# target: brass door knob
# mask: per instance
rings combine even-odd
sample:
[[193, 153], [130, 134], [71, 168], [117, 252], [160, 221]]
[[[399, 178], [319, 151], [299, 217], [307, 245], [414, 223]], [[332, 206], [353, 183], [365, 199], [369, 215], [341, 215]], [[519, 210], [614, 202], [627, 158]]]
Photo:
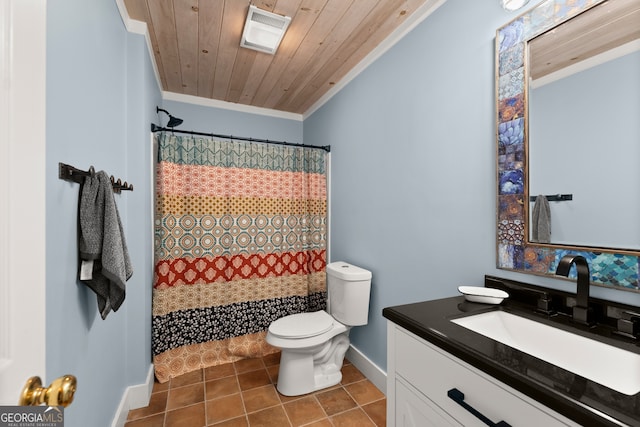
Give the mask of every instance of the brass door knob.
[[53, 381], [49, 387], [42, 387], [42, 382], [39, 376], [35, 376], [28, 379], [20, 395], [19, 405], [24, 406], [35, 406], [43, 404], [50, 406], [61, 406], [66, 407], [72, 403], [74, 394], [76, 390], [77, 381], [75, 376], [71, 375], [65, 375]]

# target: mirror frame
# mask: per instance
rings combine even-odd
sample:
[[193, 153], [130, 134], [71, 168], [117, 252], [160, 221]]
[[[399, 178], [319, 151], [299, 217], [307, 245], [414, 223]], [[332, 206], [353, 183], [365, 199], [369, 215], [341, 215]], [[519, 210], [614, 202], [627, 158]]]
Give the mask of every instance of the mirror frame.
[[528, 215], [529, 205], [528, 182], [528, 93], [527, 42], [537, 36], [607, 0], [583, 0], [570, 3], [566, 0], [545, 0], [497, 30], [495, 48], [496, 102], [497, 124], [496, 128], [497, 190], [497, 268], [531, 274], [556, 277], [555, 272], [559, 260], [568, 253], [580, 254], [589, 261], [592, 284], [615, 289], [640, 292], [640, 252], [636, 251], [605, 248], [532, 243], [528, 241]]

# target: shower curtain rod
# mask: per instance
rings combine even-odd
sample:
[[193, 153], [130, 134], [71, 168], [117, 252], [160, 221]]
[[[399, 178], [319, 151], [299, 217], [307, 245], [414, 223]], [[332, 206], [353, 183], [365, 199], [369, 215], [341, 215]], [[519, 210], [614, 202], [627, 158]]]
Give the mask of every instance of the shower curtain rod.
[[162, 131], [166, 131], [174, 133], [180, 133], [192, 135], [205, 136], [236, 140], [242, 140], [252, 142], [264, 143], [297, 147], [308, 148], [321, 149], [327, 152], [330, 152], [330, 145], [324, 146], [319, 146], [304, 144], [293, 143], [284, 141], [276, 141], [265, 139], [260, 139], [227, 135], [199, 132], [193, 131], [177, 130], [173, 128], [167, 128], [158, 126], [152, 123], [151, 126], [151, 132], [153, 133]]

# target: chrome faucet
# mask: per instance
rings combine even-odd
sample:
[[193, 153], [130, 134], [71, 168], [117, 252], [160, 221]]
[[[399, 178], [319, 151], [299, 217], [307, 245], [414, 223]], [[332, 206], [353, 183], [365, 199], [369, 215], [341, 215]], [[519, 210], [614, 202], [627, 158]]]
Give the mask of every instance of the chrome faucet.
[[573, 320], [579, 323], [590, 326], [595, 324], [593, 311], [589, 306], [589, 298], [590, 276], [589, 266], [586, 259], [582, 256], [578, 255], [565, 255], [559, 262], [556, 271], [556, 275], [560, 275], [568, 277], [572, 264], [576, 266], [577, 276], [577, 283], [576, 304], [573, 308]]

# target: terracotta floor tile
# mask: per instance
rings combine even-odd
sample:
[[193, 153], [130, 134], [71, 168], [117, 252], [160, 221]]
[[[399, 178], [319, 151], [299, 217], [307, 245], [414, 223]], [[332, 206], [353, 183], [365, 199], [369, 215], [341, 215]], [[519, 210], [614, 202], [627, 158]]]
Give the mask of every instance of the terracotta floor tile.
[[387, 402], [386, 398], [363, 406], [362, 408], [378, 427], [386, 427], [386, 408]]
[[126, 422], [124, 427], [163, 427], [165, 416], [165, 412], [141, 419]]
[[341, 384], [345, 385], [348, 384], [366, 379], [366, 378], [354, 365], [348, 364], [343, 366], [341, 370], [342, 374], [342, 379]]
[[331, 421], [335, 427], [376, 427], [374, 423], [373, 423], [362, 409], [357, 408], [336, 415], [330, 418]]
[[239, 417], [213, 424], [209, 424], [209, 426], [216, 427], [248, 427], [249, 425], [247, 419], [247, 417], [243, 415], [243, 416]]
[[298, 426], [311, 427], [386, 426], [386, 398], [356, 367], [346, 360], [342, 368], [343, 378], [341, 384], [301, 396], [282, 396], [276, 389], [280, 352], [260, 358], [245, 360], [195, 371], [162, 383], [154, 382], [152, 395], [148, 407], [130, 410], [125, 427], [213, 427], [253, 427], [260, 426], [275, 427]]
[[267, 367], [275, 365], [279, 365], [281, 353], [279, 351], [274, 353], [267, 355], [262, 358], [264, 363]]
[[252, 413], [247, 415], [250, 427], [285, 427], [291, 425], [283, 408], [281, 405]]
[[198, 383], [176, 388], [171, 388], [168, 393], [167, 406], [167, 410], [171, 410], [199, 403], [204, 401], [204, 383]]
[[240, 386], [241, 390], [245, 391], [246, 390], [271, 384], [271, 381], [266, 369], [262, 368], [262, 369], [254, 371], [238, 374], [238, 379]]
[[209, 380], [216, 379], [229, 376], [232, 376], [236, 374], [234, 365], [232, 362], [227, 364], [209, 367], [204, 369], [204, 379], [208, 381]]
[[160, 383], [156, 380], [154, 380], [152, 392], [153, 393], [164, 391], [167, 391], [170, 387], [170, 381], [167, 381], [163, 383]]
[[327, 416], [315, 397], [310, 395], [300, 399], [287, 403], [283, 405], [291, 423], [295, 426], [300, 426], [327, 417]]
[[384, 398], [385, 396], [380, 390], [368, 380], [364, 380], [347, 385], [344, 387], [347, 391], [354, 399], [359, 405], [363, 405]]
[[282, 402], [282, 403], [286, 403], [303, 398], [304, 397], [312, 395], [313, 393], [308, 394], [304, 395], [294, 396], [286, 396], [279, 393], [278, 392], [279, 397]]
[[187, 426], [192, 427], [201, 427], [206, 425], [205, 418], [205, 409], [204, 402], [194, 405], [166, 412], [166, 415], [164, 427], [183, 427]]
[[338, 388], [327, 392], [317, 394], [316, 397], [324, 410], [329, 416], [351, 409], [357, 406], [356, 402], [353, 400], [345, 390], [341, 388]]
[[237, 374], [266, 368], [261, 358], [251, 358], [249, 359], [245, 359], [234, 362], [235, 367]]
[[255, 412], [270, 407], [282, 404], [273, 385], [269, 385], [267, 386], [255, 388], [242, 392], [242, 396], [247, 413]]
[[208, 400], [206, 404], [207, 423], [212, 424], [241, 416], [245, 413], [243, 402], [240, 393], [216, 399]]
[[306, 425], [305, 427], [333, 427], [333, 425], [329, 419], [327, 418], [323, 419]]
[[230, 376], [222, 378], [209, 381], [205, 382], [205, 399], [208, 400], [225, 396], [238, 393], [240, 392], [240, 390], [236, 376]]
[[167, 404], [168, 391], [161, 391], [163, 392], [152, 393], [148, 406], [142, 408], [134, 409], [129, 411], [127, 419], [130, 420], [134, 420], [150, 416], [156, 414], [165, 412]]
[[277, 382], [279, 371], [279, 365], [273, 365], [267, 367], [267, 371], [271, 381], [273, 384], [277, 384]]
[[203, 381], [203, 373], [202, 369], [198, 369], [198, 370], [181, 375], [177, 377], [171, 379], [170, 384], [170, 388], [181, 387], [187, 385], [189, 385]]

